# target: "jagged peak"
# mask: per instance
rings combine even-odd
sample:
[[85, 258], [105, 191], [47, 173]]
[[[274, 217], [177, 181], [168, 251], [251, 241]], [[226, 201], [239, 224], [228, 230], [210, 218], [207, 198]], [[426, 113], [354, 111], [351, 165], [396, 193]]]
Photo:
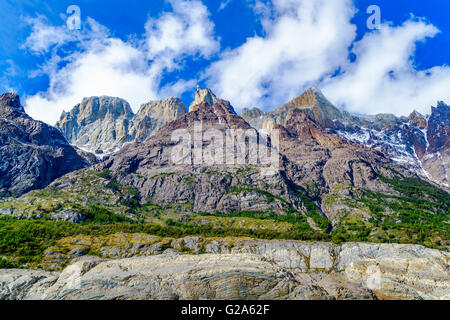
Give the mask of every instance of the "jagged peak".
[[7, 93], [0, 95], [0, 107], [8, 107], [16, 111], [23, 113], [25, 113], [24, 107], [21, 104], [19, 95], [16, 93], [10, 92], [12, 93]]
[[189, 108], [189, 112], [196, 110], [202, 103], [206, 103], [207, 105], [211, 106], [218, 102], [219, 100], [211, 90], [211, 89], [207, 88], [205, 89], [201, 89], [199, 85], [197, 85], [197, 88], [194, 101], [190, 104]]
[[297, 107], [319, 107], [324, 104], [331, 105], [331, 104], [319, 88], [315, 87], [311, 87], [306, 90], [300, 95], [290, 101], [289, 104], [293, 105]]
[[414, 109], [410, 115], [409, 117], [424, 117], [421, 113]]
[[318, 94], [324, 96], [323, 92], [317, 87], [315, 86], [311, 86], [313, 87], [309, 87], [305, 92], [312, 92], [316, 94]]
[[450, 106], [443, 101], [438, 101], [437, 104], [437, 108], [449, 108]]

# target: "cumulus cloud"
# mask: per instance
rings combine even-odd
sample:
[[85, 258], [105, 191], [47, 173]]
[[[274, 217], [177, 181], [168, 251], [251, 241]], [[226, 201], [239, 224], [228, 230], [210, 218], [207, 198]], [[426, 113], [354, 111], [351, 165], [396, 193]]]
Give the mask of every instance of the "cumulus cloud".
[[417, 43], [438, 34], [439, 30], [434, 26], [420, 19], [413, 18], [397, 27], [385, 24], [377, 31], [366, 34], [363, 39], [354, 44], [353, 52], [357, 59], [353, 62], [348, 62], [342, 66], [343, 72], [338, 76], [324, 81], [322, 85], [325, 94], [332, 98], [335, 103], [346, 107], [350, 111], [362, 113], [393, 113], [399, 115], [407, 115], [414, 109], [424, 113], [429, 113], [429, 108], [439, 99], [450, 101], [450, 68], [445, 66], [432, 68], [427, 70], [416, 70], [413, 59]]
[[86, 20], [81, 31], [72, 31], [63, 26], [51, 26], [41, 17], [29, 20], [32, 26], [32, 32], [23, 46], [34, 54], [47, 56], [46, 62], [38, 71], [48, 75], [50, 84], [48, 90], [26, 98], [25, 103], [28, 113], [33, 117], [51, 124], [55, 123], [63, 110], [68, 111], [84, 97], [100, 95], [108, 95], [121, 97], [129, 101], [135, 112], [142, 103], [169, 95], [179, 95], [195, 84], [193, 80], [182, 80], [162, 86], [163, 73], [181, 68], [183, 60], [189, 57], [208, 57], [220, 48], [214, 36], [214, 26], [210, 20], [208, 10], [200, 1], [180, 0], [169, 0], [174, 11], [164, 13], [157, 19], [150, 18], [146, 25], [146, 32], [141, 38], [125, 41], [111, 36], [109, 31], [90, 17]]
[[[380, 29], [366, 33], [362, 40], [356, 42], [356, 29], [351, 20], [356, 11], [353, 1], [341, 0], [332, 1], [318, 0], [281, 0], [265, 1], [257, 0], [253, 2], [254, 11], [261, 17], [264, 35], [249, 38], [239, 47], [222, 53], [221, 59], [210, 66], [206, 73], [210, 86], [222, 97], [231, 101], [238, 110], [244, 107], [258, 107], [264, 109], [271, 109], [300, 94], [303, 90], [312, 85], [320, 87], [331, 101], [351, 111], [361, 113], [371, 113], [390, 112], [399, 115], [407, 115], [414, 108], [421, 112], [428, 113], [429, 107], [439, 99], [450, 101], [450, 71], [448, 66], [439, 66], [426, 70], [417, 70], [414, 64], [414, 59], [416, 44], [436, 35], [439, 31], [431, 24], [423, 20], [412, 17], [400, 26], [394, 26], [388, 23], [383, 24]], [[356, 59], [349, 60], [349, 53], [353, 53]]]
[[[220, 48], [208, 10], [201, 0], [168, 0], [172, 7], [171, 11], [148, 19], [143, 36], [126, 41], [113, 37], [106, 28], [90, 18], [85, 21], [82, 30], [77, 32], [70, 31], [64, 26], [51, 26], [42, 16], [29, 20], [33, 30], [23, 47], [34, 54], [49, 57], [39, 72], [49, 75], [50, 83], [48, 90], [25, 99], [28, 112], [34, 117], [53, 124], [58, 118], [62, 110], [69, 110], [85, 96], [106, 95], [123, 97], [131, 103], [134, 110], [147, 101], [174, 95], [179, 96], [194, 87], [196, 80], [186, 79], [168, 83], [163, 81], [165, 74], [185, 68], [187, 59], [211, 61], [201, 76], [217, 95], [230, 101], [239, 110], [245, 107], [274, 108], [296, 96], [312, 85], [318, 86], [332, 102], [353, 112], [370, 113], [389, 112], [406, 116], [413, 108], [423, 113], [429, 113], [429, 106], [440, 100], [450, 101], [450, 67], [438, 66], [425, 70], [417, 69], [414, 59], [417, 44], [437, 35], [440, 31], [429, 22], [413, 17], [398, 26], [385, 22], [379, 30], [368, 31], [362, 39], [356, 42], [356, 26], [351, 22], [356, 12], [353, 0], [248, 0], [262, 26], [261, 34], [250, 37], [238, 47], [219, 52]], [[223, 0], [223, 7], [230, 1]], [[354, 59], [348, 59], [351, 53]]]
[[349, 22], [355, 11], [350, 0], [338, 0], [334, 1], [320, 0], [315, 1], [305, 0], [275, 0], [270, 4], [265, 4], [259, 1], [255, 3], [255, 8], [261, 16], [265, 35], [251, 37], [241, 46], [235, 49], [224, 52], [220, 60], [212, 64], [207, 73], [209, 84], [220, 96], [230, 100], [239, 109], [243, 107], [257, 107], [272, 106], [298, 94], [303, 89], [325, 76], [332, 73], [347, 60], [348, 48], [356, 35], [356, 27]]

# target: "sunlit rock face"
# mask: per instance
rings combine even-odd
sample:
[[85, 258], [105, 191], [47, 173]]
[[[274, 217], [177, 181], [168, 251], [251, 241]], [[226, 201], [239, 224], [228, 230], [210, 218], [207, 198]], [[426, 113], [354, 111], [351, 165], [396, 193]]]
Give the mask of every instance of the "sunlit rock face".
[[98, 154], [107, 153], [118, 150], [127, 142], [139, 141], [143, 141], [149, 137], [152, 133], [166, 123], [176, 119], [186, 111], [184, 104], [177, 98], [172, 98], [156, 101], [152, 101], [141, 106], [136, 116], [127, 101], [118, 98], [103, 96], [86, 98], [69, 112], [63, 112], [60, 119], [56, 125], [63, 133], [70, 143], [84, 150], [97, 153]]

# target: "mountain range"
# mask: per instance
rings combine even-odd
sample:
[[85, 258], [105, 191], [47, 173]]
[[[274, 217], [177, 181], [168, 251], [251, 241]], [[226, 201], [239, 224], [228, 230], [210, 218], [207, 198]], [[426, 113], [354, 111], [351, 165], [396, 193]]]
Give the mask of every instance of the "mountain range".
[[[426, 116], [415, 111], [408, 117], [397, 117], [391, 114], [381, 114], [370, 116], [350, 113], [335, 107], [317, 88], [311, 88], [298, 97], [271, 111], [264, 112], [256, 108], [242, 110], [241, 117], [256, 130], [271, 129], [276, 125], [285, 125], [291, 119], [293, 111], [298, 109], [308, 113], [309, 117], [323, 129], [332, 134], [385, 153], [390, 159], [407, 167], [423, 178], [448, 189], [450, 177], [450, 140], [448, 136], [450, 123], [449, 106], [439, 101], [436, 107], [431, 107], [431, 114]], [[120, 98], [104, 97], [86, 98], [69, 112], [63, 112], [56, 125], [71, 144], [81, 149], [101, 155], [117, 151], [126, 143], [144, 141], [165, 124], [178, 118], [187, 112], [186, 107], [177, 97], [143, 104], [135, 116], [126, 100]], [[189, 111], [195, 111], [202, 102], [211, 106], [219, 101], [211, 90], [197, 88], [195, 99], [189, 107]]]
[[[100, 259], [121, 258], [158, 254], [173, 248], [180, 253], [215, 253], [214, 239], [244, 238], [305, 240], [341, 243], [372, 242], [363, 255], [377, 258], [382, 244], [398, 243], [412, 245], [406, 249], [417, 253], [424, 246], [437, 250], [421, 255], [424, 260], [439, 256], [446, 265], [450, 244], [449, 175], [449, 106], [440, 101], [427, 117], [414, 112], [407, 118], [384, 114], [372, 116], [352, 114], [333, 106], [317, 88], [311, 88], [298, 97], [274, 110], [244, 109], [239, 116], [229, 101], [217, 98], [211, 90], [198, 88], [188, 112], [180, 99], [173, 98], [145, 103], [135, 115], [126, 100], [110, 97], [87, 97], [69, 112], [63, 112], [55, 128], [26, 116], [17, 94], [0, 95], [2, 169], [0, 215], [10, 217], [4, 221], [0, 218], [0, 236], [2, 223], [21, 230], [20, 236], [11, 237], [4, 231], [6, 242], [0, 249], [9, 266], [61, 270], [76, 257], [93, 255]], [[265, 166], [260, 163], [219, 161], [210, 163], [196, 162], [196, 148], [199, 144], [214, 155], [223, 148], [227, 152], [243, 148], [246, 160], [250, 159], [251, 149], [269, 144], [280, 168], [271, 174], [264, 174]], [[230, 133], [255, 131], [257, 147], [224, 144]], [[159, 236], [157, 240], [134, 247], [131, 238], [123, 248], [114, 241], [131, 234], [140, 237]], [[362, 291], [356, 290], [366, 298], [400, 294], [387, 289], [376, 293], [364, 284]], [[213, 130], [226, 139], [198, 140], [198, 123], [203, 137]], [[306, 281], [300, 277], [291, 281], [284, 296], [299, 297], [290, 290]], [[247, 274], [243, 261], [234, 261], [233, 266], [251, 278], [260, 271]], [[279, 142], [263, 135], [263, 131], [277, 129]], [[184, 147], [183, 163], [174, 163], [172, 156]], [[328, 284], [322, 288], [335, 298], [342, 296], [329, 292], [333, 279], [322, 275]], [[330, 245], [327, 250], [331, 260], [338, 259], [337, 247]], [[262, 254], [250, 245], [239, 244], [245, 253]], [[391, 259], [399, 252], [397, 248], [386, 247], [389, 252], [384, 258]], [[26, 232], [44, 226], [36, 240]], [[172, 139], [181, 130], [193, 140]], [[418, 291], [413, 297], [428, 297], [424, 288]], [[231, 239], [226, 245], [230, 253], [237, 244]], [[330, 264], [327, 274], [335, 272], [336, 260]], [[187, 236], [202, 236], [196, 240], [176, 240]], [[400, 295], [406, 295], [415, 285], [407, 285]], [[433, 297], [446, 296], [437, 289], [433, 287]], [[346, 274], [344, 287], [354, 280]], [[288, 257], [282, 256], [281, 266], [286, 267]], [[176, 256], [164, 262], [171, 264]], [[390, 267], [400, 268], [396, 261]], [[204, 263], [217, 259], [211, 256]], [[410, 254], [408, 260], [420, 255]], [[321, 290], [315, 287], [313, 296]], [[285, 250], [276, 243], [277, 250]], [[21, 237], [28, 241], [15, 241]], [[271, 247], [272, 242], [261, 246]], [[51, 274], [41, 276], [50, 279]], [[445, 280], [443, 286], [450, 286]]]

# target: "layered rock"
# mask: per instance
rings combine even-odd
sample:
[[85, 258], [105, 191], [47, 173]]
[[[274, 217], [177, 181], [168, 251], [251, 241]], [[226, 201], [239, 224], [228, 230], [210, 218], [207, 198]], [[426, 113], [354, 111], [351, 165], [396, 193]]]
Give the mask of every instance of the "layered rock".
[[334, 120], [339, 120], [345, 122], [350, 121], [354, 118], [350, 114], [335, 107], [331, 104], [319, 89], [315, 88], [310, 88], [301, 95], [295, 98], [289, 102], [271, 111], [264, 112], [256, 108], [250, 109], [243, 109], [241, 116], [250, 124], [257, 129], [271, 129], [276, 125], [285, 125], [290, 118], [295, 110], [301, 110], [305, 112], [316, 122], [325, 127], [331, 126]]
[[339, 245], [293, 241], [271, 241], [236, 239], [209, 240], [200, 238], [184, 238], [173, 242], [183, 242], [183, 247], [192, 250], [203, 245], [204, 255], [181, 254], [173, 249], [168, 249], [162, 254], [114, 260], [85, 256], [74, 259], [70, 265], [60, 273], [25, 270], [0, 270], [0, 299], [193, 299], [292, 299], [296, 300], [337, 299], [449, 299], [449, 277], [450, 257], [448, 253], [413, 245], [348, 243]]
[[69, 112], [63, 112], [60, 119], [56, 125], [63, 133], [72, 144], [82, 149], [99, 154], [108, 153], [119, 149], [126, 143], [136, 141], [143, 141], [164, 124], [177, 118], [186, 112], [184, 104], [177, 98], [173, 98], [157, 101], [152, 101], [141, 106], [136, 116], [127, 101], [118, 98], [103, 96], [86, 98]]
[[[261, 176], [259, 168], [247, 169], [245, 164], [238, 165], [234, 162], [228, 166], [226, 159], [227, 146], [225, 145], [227, 130], [250, 130], [256, 134], [255, 130], [234, 112], [233, 108], [228, 101], [220, 100], [215, 104], [211, 106], [204, 102], [194, 110], [167, 124], [143, 143], [134, 143], [126, 145], [123, 149], [107, 158], [104, 162], [94, 168], [98, 170], [112, 170], [113, 173], [122, 172], [127, 174], [115, 177], [120, 183], [134, 185], [140, 192], [141, 198], [151, 202], [163, 204], [172, 203], [191, 203], [193, 211], [212, 211], [217, 210], [228, 212], [243, 210], [262, 210], [270, 208], [276, 211], [282, 210], [287, 205], [282, 201], [277, 199], [269, 204], [265, 194], [249, 191], [243, 198], [238, 190], [247, 185], [251, 185], [256, 189], [264, 189], [265, 184], [269, 183], [275, 186], [270, 192], [276, 196], [283, 196], [290, 198], [290, 192], [283, 177], [279, 173], [271, 177]], [[201, 123], [200, 131], [202, 136], [209, 130], [215, 130], [221, 135], [222, 151], [219, 161], [211, 163], [202, 160], [195, 164], [194, 153], [189, 153], [181, 163], [174, 162], [174, 149], [183, 146], [183, 138], [189, 138], [188, 149], [194, 146], [196, 137], [195, 128]], [[211, 141], [198, 142], [200, 147], [209, 148], [213, 154], [215, 148]], [[174, 135], [179, 130], [185, 130], [183, 136]], [[229, 190], [233, 187], [237, 188], [236, 193]]]
[[88, 166], [89, 162], [77, 153], [75, 149], [71, 147], [60, 131], [39, 121], [34, 120], [26, 114], [17, 94], [9, 93], [0, 95], [0, 196], [20, 195], [34, 189], [44, 188], [55, 179], [69, 172]]

